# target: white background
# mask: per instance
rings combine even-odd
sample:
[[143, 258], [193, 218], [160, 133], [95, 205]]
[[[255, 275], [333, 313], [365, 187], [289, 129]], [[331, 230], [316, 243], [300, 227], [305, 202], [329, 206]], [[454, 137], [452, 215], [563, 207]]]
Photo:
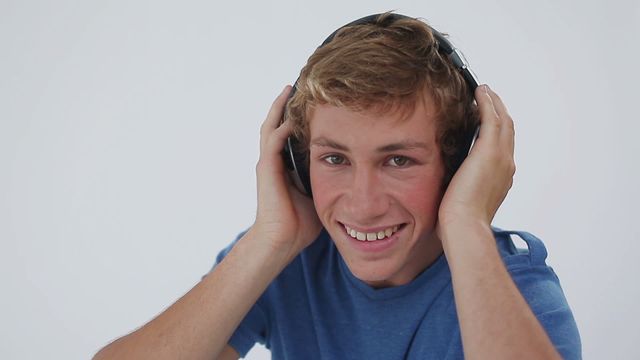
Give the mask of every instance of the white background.
[[[336, 28], [363, 15], [391, 10], [426, 19], [463, 50], [479, 77], [502, 96], [516, 122], [518, 167], [514, 186], [493, 224], [499, 227], [528, 230], [543, 238], [550, 252], [548, 262], [558, 273], [581, 332], [585, 359], [639, 359], [638, 260], [640, 233], [638, 229], [638, 111], [640, 8], [638, 1], [398, 1], [394, 2], [352, 1], [221, 3], [210, 1], [0, 1], [0, 359], [84, 359], [111, 340], [141, 326], [192, 287], [212, 266], [216, 253], [252, 222], [255, 210], [255, 166], [258, 156], [258, 129], [272, 101], [285, 84], [292, 84], [309, 54]], [[248, 358], [269, 359], [265, 349], [256, 346]]]

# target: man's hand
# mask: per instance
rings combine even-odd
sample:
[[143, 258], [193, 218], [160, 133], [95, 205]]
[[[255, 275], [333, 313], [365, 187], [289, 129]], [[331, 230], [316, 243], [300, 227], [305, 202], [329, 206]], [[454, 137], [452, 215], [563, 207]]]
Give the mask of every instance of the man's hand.
[[295, 187], [287, 176], [281, 153], [287, 138], [291, 134], [292, 126], [288, 121], [281, 124], [284, 109], [291, 87], [287, 86], [275, 100], [261, 128], [260, 151], [260, 157], [256, 167], [257, 179], [258, 206], [256, 220], [249, 231], [268, 246], [287, 252], [291, 259], [312, 242], [319, 234], [322, 227], [311, 199], [301, 194]]
[[514, 154], [514, 124], [500, 98], [486, 84], [476, 88], [475, 97], [479, 108], [481, 125], [479, 136], [472, 150], [452, 179], [442, 200], [439, 211], [439, 226], [446, 226], [451, 223], [463, 221], [480, 222], [489, 226], [497, 210], [511, 187], [515, 171]]

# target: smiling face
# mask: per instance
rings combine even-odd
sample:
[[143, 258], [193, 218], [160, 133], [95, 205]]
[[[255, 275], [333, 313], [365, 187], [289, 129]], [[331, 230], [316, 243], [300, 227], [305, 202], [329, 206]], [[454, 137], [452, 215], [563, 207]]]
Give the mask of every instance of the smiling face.
[[319, 217], [351, 271], [356, 277], [377, 288], [407, 284], [441, 255], [442, 247], [435, 234], [435, 227], [442, 190], [444, 167], [436, 141], [435, 110], [430, 96], [425, 96], [423, 101], [418, 101], [414, 112], [407, 118], [398, 113], [383, 114], [356, 112], [344, 108], [327, 105], [316, 105], [309, 121], [310, 149], [310, 174], [315, 206]]

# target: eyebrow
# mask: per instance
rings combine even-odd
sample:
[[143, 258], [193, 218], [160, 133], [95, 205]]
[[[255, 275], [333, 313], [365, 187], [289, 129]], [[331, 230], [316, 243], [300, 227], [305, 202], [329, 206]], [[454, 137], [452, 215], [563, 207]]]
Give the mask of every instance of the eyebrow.
[[[381, 153], [392, 152], [400, 150], [405, 150], [420, 149], [429, 150], [430, 146], [425, 142], [405, 140], [395, 143], [388, 144], [377, 148], [376, 151]], [[329, 139], [325, 137], [319, 137], [312, 140], [310, 144], [312, 146], [330, 147], [341, 151], [350, 152], [348, 147], [333, 140]]]

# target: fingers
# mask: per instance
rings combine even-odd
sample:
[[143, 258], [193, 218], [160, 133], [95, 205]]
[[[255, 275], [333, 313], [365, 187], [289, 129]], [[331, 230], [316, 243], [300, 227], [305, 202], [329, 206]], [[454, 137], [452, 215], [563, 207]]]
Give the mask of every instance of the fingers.
[[506, 146], [513, 154], [514, 142], [514, 125], [513, 121], [500, 97], [490, 89], [488, 85], [481, 85], [476, 89], [475, 94], [476, 101], [480, 112], [481, 124], [480, 137], [491, 143]]
[[497, 139], [500, 127], [500, 117], [495, 108], [492, 97], [489, 92], [490, 91], [487, 85], [480, 85], [475, 91], [475, 96], [478, 106], [480, 114], [480, 120], [481, 124], [480, 137], [492, 143], [494, 143]]
[[511, 153], [515, 152], [514, 151], [514, 141], [515, 135], [514, 122], [507, 110], [507, 109], [502, 100], [498, 95], [490, 89], [487, 90], [490, 95], [497, 113], [500, 119], [501, 124], [500, 128], [501, 138], [502, 141], [506, 142], [509, 147]]
[[[275, 174], [281, 173], [284, 168], [284, 163], [282, 159], [282, 151], [288, 136], [292, 131], [293, 127], [290, 121], [282, 122], [285, 106], [292, 88], [287, 85], [273, 102], [266, 118], [261, 126], [260, 133], [260, 157], [256, 169], [260, 174], [265, 172]], [[260, 184], [260, 175], [258, 181]]]
[[293, 127], [290, 121], [285, 121], [276, 129], [270, 134], [270, 136], [265, 145], [265, 151], [269, 152], [273, 151], [279, 153], [284, 147], [286, 140], [292, 131]]
[[504, 141], [508, 142], [512, 151], [513, 151], [514, 139], [514, 123], [512, 119], [507, 110], [507, 109], [499, 95], [494, 92], [488, 87], [488, 91], [497, 114], [500, 119], [500, 123], [501, 137]]
[[[273, 133], [277, 131], [280, 133], [285, 132], [288, 126], [284, 128], [280, 125], [284, 112], [285, 105], [292, 86], [287, 85], [274, 101], [265, 120], [261, 126], [260, 133], [260, 149], [262, 154], [265, 151], [269, 143]], [[281, 139], [282, 134], [279, 134]]]

